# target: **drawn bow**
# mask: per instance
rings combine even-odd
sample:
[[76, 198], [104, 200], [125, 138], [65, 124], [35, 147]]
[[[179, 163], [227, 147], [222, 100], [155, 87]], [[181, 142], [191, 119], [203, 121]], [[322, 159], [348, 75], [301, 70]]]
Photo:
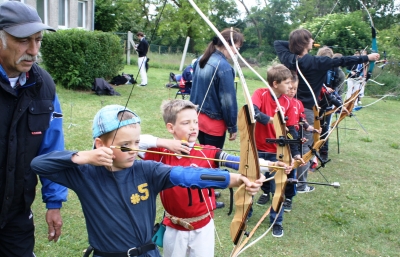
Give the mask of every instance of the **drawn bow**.
[[[260, 178], [258, 155], [254, 137], [255, 121], [256, 123], [254, 116], [255, 114], [250, 94], [247, 85], [240, 67], [232, 51], [230, 46], [218, 30], [192, 0], [188, 0], [191, 5], [215, 33], [224, 45], [229, 54], [234, 62], [240, 78], [246, 103], [239, 112], [238, 119], [238, 127], [240, 134], [240, 146], [241, 152], [240, 156], [239, 173], [247, 177], [250, 181], [254, 181]], [[236, 211], [231, 224], [230, 232], [231, 237], [235, 245], [240, 241], [246, 230], [247, 222], [247, 217], [252, 205], [252, 197], [245, 191], [245, 185], [241, 185], [234, 194]]]
[[[278, 211], [280, 205], [282, 205], [283, 199], [281, 196], [285, 189], [287, 176], [282, 169], [278, 170], [278, 169], [273, 170], [270, 172], [277, 172], [274, 178], [278, 184], [275, 193], [276, 197], [274, 198], [273, 203], [264, 213], [250, 233], [246, 232], [247, 237], [238, 246], [238, 243], [232, 252], [231, 256], [237, 256], [242, 253], [247, 249], [263, 238], [269, 231], [272, 226], [263, 234], [256, 239], [248, 245], [246, 245], [252, 237], [258, 228], [270, 212], [271, 207]], [[286, 125], [284, 115], [281, 107], [277, 97], [274, 92], [269, 85], [261, 75], [251, 67], [245, 59], [237, 52], [237, 57], [264, 83], [267, 88], [270, 88], [270, 92], [273, 96], [277, 106], [277, 112], [274, 118], [273, 117], [275, 131], [279, 131], [276, 135], [278, 140], [282, 140], [282, 135], [286, 140]], [[289, 151], [280, 151], [278, 148], [277, 155], [285, 157], [285, 164], [290, 165], [291, 160]], [[233, 37], [231, 32], [231, 45], [234, 45]], [[283, 158], [277, 157], [278, 160], [283, 161]]]

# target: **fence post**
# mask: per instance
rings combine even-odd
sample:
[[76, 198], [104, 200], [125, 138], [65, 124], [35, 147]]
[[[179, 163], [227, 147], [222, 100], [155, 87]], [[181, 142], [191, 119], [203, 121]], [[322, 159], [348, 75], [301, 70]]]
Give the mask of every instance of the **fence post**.
[[130, 54], [131, 44], [134, 49], [135, 45], [135, 44], [133, 40], [133, 35], [131, 31], [128, 31], [127, 46], [127, 65], [130, 65]]
[[187, 50], [189, 45], [190, 39], [190, 37], [188, 37], [186, 38], [186, 42], [185, 44], [183, 53], [180, 66], [179, 71], [182, 71], [183, 69], [184, 64], [186, 56]]

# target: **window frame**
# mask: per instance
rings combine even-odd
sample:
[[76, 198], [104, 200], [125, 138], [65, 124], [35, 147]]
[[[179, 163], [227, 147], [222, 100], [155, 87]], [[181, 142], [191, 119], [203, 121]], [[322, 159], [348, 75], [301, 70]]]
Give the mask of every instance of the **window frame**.
[[60, 2], [63, 1], [64, 1], [64, 14], [65, 18], [64, 21], [64, 25], [60, 25], [60, 10], [59, 10], [58, 15], [58, 27], [59, 29], [63, 29], [68, 28], [69, 24], [69, 18], [68, 20], [69, 14], [69, 10], [68, 5], [69, 7], [69, 1], [67, 0], [59, 0], [59, 9], [60, 9]]

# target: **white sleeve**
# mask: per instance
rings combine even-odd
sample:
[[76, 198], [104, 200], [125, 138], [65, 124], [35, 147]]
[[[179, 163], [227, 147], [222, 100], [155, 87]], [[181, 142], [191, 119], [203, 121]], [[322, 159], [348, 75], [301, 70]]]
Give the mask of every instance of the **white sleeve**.
[[[157, 147], [157, 140], [158, 138], [151, 135], [145, 134], [141, 135], [140, 136], [139, 149], [144, 150], [146, 150], [150, 148], [154, 148]], [[144, 158], [145, 152], [139, 152], [138, 155], [142, 158]]]
[[259, 158], [260, 170], [261, 173], [269, 172], [269, 171], [268, 167], [261, 167], [261, 165], [267, 166], [270, 165], [271, 162], [261, 158]]

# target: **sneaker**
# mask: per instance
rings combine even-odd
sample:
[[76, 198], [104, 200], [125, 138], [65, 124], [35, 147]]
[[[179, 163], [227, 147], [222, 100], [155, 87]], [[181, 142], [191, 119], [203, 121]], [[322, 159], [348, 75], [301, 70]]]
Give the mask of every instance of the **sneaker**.
[[311, 192], [315, 190], [315, 187], [311, 186], [307, 186], [302, 190], [297, 190], [298, 193], [306, 193]]
[[290, 212], [292, 209], [292, 200], [288, 199], [285, 199], [284, 203], [283, 204], [284, 212]]
[[282, 237], [283, 235], [284, 234], [282, 225], [278, 224], [274, 224], [272, 230], [272, 235], [275, 237]]
[[225, 206], [226, 205], [222, 202], [216, 202], [216, 206], [217, 210], [219, 208], [224, 208]]
[[221, 192], [216, 192], [215, 190], [214, 194], [215, 192], [215, 197], [216, 199], [220, 197], [221, 196]]
[[140, 84], [139, 86], [143, 87], [147, 86], [147, 84]]
[[259, 205], [265, 205], [270, 201], [270, 197], [269, 193], [267, 194], [262, 194], [259, 198], [256, 204]]

